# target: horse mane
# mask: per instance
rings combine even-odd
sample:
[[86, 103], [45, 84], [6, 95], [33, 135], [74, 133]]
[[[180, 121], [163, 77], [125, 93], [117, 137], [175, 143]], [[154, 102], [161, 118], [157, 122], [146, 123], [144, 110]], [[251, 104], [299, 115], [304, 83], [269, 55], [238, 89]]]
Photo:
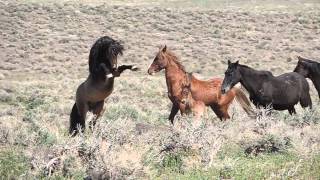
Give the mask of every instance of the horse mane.
[[320, 63], [313, 60], [308, 59], [298, 56], [298, 58], [300, 61], [300, 63], [302, 63], [307, 66], [308, 69], [311, 70], [311, 73], [315, 73], [320, 72]]
[[314, 64], [315, 62], [315, 64], [319, 64], [320, 63], [314, 60], [309, 59], [301, 57], [302, 56], [298, 56], [298, 59], [304, 62], [306, 62]]
[[170, 60], [174, 62], [178, 67], [180, 69], [184, 72], [186, 72], [185, 67], [178, 61], [178, 57], [172, 52], [170, 50], [166, 50], [166, 51], [167, 52], [163, 53], [169, 60], [170, 63]]
[[122, 45], [117, 41], [107, 36], [102, 36], [104, 37], [99, 38], [93, 45], [90, 51], [89, 58], [89, 73], [95, 76], [99, 74], [100, 73], [98, 70], [101, 63], [105, 64], [107, 68], [112, 69], [112, 64], [111, 60], [119, 54], [122, 55], [124, 49]]
[[257, 70], [250, 67], [246, 65], [240, 64], [237, 65], [240, 66], [244, 68], [250, 69], [250, 70], [258, 72], [260, 75], [265, 76], [270, 76], [274, 77], [274, 74], [273, 76], [272, 72], [264, 70]]

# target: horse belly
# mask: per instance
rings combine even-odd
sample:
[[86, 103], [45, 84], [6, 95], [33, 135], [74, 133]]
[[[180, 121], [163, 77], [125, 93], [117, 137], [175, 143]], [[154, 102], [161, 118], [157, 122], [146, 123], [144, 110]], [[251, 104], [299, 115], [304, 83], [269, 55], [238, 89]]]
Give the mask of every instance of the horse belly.
[[104, 86], [89, 87], [87, 93], [87, 97], [89, 102], [96, 102], [101, 101], [108, 97], [113, 91], [113, 84], [108, 84], [110, 85]]
[[297, 92], [293, 90], [293, 91], [284, 92], [280, 94], [278, 94], [278, 96], [273, 97], [273, 100], [274, 104], [280, 107], [286, 108], [287, 107], [291, 107], [298, 103], [300, 99], [300, 94]]

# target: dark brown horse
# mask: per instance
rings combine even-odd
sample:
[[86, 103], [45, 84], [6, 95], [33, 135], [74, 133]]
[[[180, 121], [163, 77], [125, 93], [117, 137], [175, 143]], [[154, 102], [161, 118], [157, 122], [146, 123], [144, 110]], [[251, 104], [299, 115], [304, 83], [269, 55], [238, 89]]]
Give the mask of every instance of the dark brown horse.
[[84, 82], [77, 88], [76, 97], [76, 101], [72, 109], [70, 116], [70, 124], [69, 133], [73, 135], [77, 135], [79, 127], [83, 132], [85, 128], [85, 123], [86, 115], [88, 111], [92, 112], [95, 116], [90, 125], [92, 127], [95, 125], [96, 121], [101, 115], [103, 108], [104, 104], [104, 100], [112, 93], [114, 84], [114, 78], [119, 77], [122, 72], [127, 69], [136, 70], [138, 69], [134, 66], [130, 65], [124, 65], [117, 67], [117, 58], [119, 54], [122, 55], [123, 50], [123, 46], [117, 41], [107, 36], [105, 36], [100, 38], [95, 42], [90, 51], [89, 60], [89, 75], [85, 82]]
[[318, 93], [319, 99], [320, 97], [320, 63], [319, 63], [315, 61], [300, 57], [299, 55], [298, 58], [299, 60], [296, 67], [294, 70], [294, 72], [296, 72], [302, 75], [306, 78], [310, 78], [313, 83]]
[[[201, 102], [203, 105], [199, 105], [199, 107], [204, 106], [210, 106], [215, 113], [221, 120], [225, 120], [229, 118], [228, 109], [229, 106], [234, 99], [235, 96], [244, 110], [248, 113], [252, 112], [251, 111], [250, 103], [243, 92], [239, 88], [234, 88], [226, 94], [222, 95], [220, 90], [222, 82], [222, 79], [216, 78], [211, 80], [205, 81], [200, 80], [191, 75], [190, 80], [190, 87], [192, 99], [198, 103]], [[186, 80], [187, 73], [182, 65], [178, 62], [178, 58], [170, 51], [165, 47], [160, 49], [148, 70], [148, 73], [151, 75], [165, 68], [165, 74], [168, 92], [168, 96], [172, 103], [172, 107], [171, 112], [169, 116], [169, 120], [173, 123], [175, 116], [180, 109], [181, 114], [183, 114], [186, 112], [186, 108], [185, 103], [181, 103], [182, 97], [181, 98], [183, 84]]]
[[226, 71], [221, 90], [223, 93], [227, 93], [233, 86], [240, 82], [245, 88], [249, 93], [250, 99], [256, 107], [260, 106], [265, 107], [272, 105], [273, 109], [278, 110], [288, 110], [290, 114], [296, 113], [294, 105], [300, 102], [301, 106], [305, 108], [309, 106], [311, 109], [312, 104], [309, 92], [309, 87], [308, 83], [304, 77], [296, 72], [286, 73], [279, 76], [273, 76], [271, 72], [267, 71], [259, 71], [244, 65], [239, 64], [238, 61], [234, 63], [228, 62], [228, 67]]

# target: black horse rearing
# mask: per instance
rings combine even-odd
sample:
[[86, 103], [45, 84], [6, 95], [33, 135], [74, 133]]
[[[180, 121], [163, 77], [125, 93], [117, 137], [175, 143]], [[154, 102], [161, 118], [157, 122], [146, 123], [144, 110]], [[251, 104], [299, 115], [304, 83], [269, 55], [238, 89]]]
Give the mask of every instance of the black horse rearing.
[[315, 61], [300, 57], [299, 55], [298, 58], [299, 60], [296, 67], [294, 70], [294, 72], [296, 72], [302, 75], [306, 78], [310, 78], [313, 83], [318, 93], [319, 99], [320, 97], [320, 63], [319, 63]]
[[290, 114], [296, 113], [294, 106], [299, 102], [303, 108], [308, 107], [312, 108], [312, 104], [309, 92], [309, 87], [308, 83], [304, 77], [299, 74], [294, 72], [286, 73], [276, 77], [272, 75], [272, 73], [268, 71], [261, 71], [255, 70], [247, 66], [239, 64], [238, 61], [234, 63], [228, 62], [228, 68], [225, 75], [221, 89], [224, 94], [226, 92], [239, 82], [242, 84], [249, 93], [250, 99], [256, 107], [261, 106], [266, 107], [271, 104], [274, 110], [288, 110]]
[[89, 60], [89, 71], [90, 73], [86, 81], [81, 84], [78, 88], [76, 94], [76, 101], [72, 109], [70, 116], [70, 124], [69, 133], [74, 135], [78, 133], [78, 128], [85, 129], [85, 121], [87, 112], [90, 111], [95, 115], [95, 117], [90, 125], [94, 126], [96, 121], [101, 115], [103, 108], [104, 104], [104, 100], [112, 93], [114, 84], [114, 78], [119, 77], [122, 72], [127, 69], [136, 70], [138, 69], [134, 66], [130, 65], [124, 65], [117, 67], [117, 56], [122, 54], [124, 48], [119, 42], [107, 36], [105, 36], [100, 38], [95, 42], [90, 51]]

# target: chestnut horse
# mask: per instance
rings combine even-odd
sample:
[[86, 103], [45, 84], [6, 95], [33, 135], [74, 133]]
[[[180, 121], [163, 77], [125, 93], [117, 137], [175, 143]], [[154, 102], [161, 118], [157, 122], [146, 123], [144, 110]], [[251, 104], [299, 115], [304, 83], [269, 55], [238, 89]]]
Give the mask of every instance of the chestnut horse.
[[[191, 75], [191, 77], [187, 77], [187, 74], [183, 65], [178, 62], [178, 58], [170, 51], [169, 51], [165, 45], [164, 47], [160, 49], [148, 70], [148, 74], [152, 75], [153, 74], [160, 71], [160, 70], [165, 69], [165, 74], [168, 92], [168, 96], [172, 103], [173, 104], [169, 118], [172, 124], [175, 116], [180, 109], [181, 115], [187, 112], [186, 106], [184, 102], [181, 102], [182, 98], [181, 96], [183, 84], [186, 82], [186, 78], [189, 78], [190, 84], [190, 90], [193, 100], [197, 103], [198, 109], [204, 110], [203, 106], [210, 106], [211, 108], [221, 121], [230, 118], [228, 111], [229, 106], [234, 99], [235, 96], [242, 108], [249, 114], [252, 112], [250, 102], [242, 90], [235, 87], [225, 95], [222, 95], [220, 89], [221, 89], [222, 79], [218, 78], [206, 81], [200, 80]], [[193, 110], [190, 106], [188, 110]], [[201, 114], [204, 112], [196, 112]]]
[[107, 36], [105, 36], [100, 38], [95, 42], [90, 51], [89, 58], [89, 75], [85, 82], [79, 85], [77, 89], [76, 96], [76, 101], [73, 106], [70, 116], [70, 122], [69, 133], [73, 135], [77, 135], [79, 127], [83, 132], [85, 128], [85, 121], [87, 112], [90, 111], [95, 115], [94, 119], [90, 122], [90, 126], [94, 126], [97, 119], [101, 116], [103, 109], [104, 104], [104, 100], [112, 93], [114, 84], [114, 78], [119, 77], [122, 72], [127, 69], [136, 70], [138, 69], [134, 66], [130, 65], [124, 65], [117, 67], [117, 58], [119, 54], [121, 55], [123, 50], [123, 46], [117, 41]]
[[191, 85], [190, 80], [192, 76], [192, 74], [191, 73], [187, 73], [186, 77], [186, 81], [183, 83], [182, 84], [181, 97], [177, 97], [180, 101], [181, 106], [185, 105], [185, 113], [190, 113], [191, 111], [196, 118], [196, 120], [199, 120], [204, 114], [204, 112], [207, 116], [207, 112], [206, 105], [201, 101], [197, 101], [193, 99], [191, 91]]

